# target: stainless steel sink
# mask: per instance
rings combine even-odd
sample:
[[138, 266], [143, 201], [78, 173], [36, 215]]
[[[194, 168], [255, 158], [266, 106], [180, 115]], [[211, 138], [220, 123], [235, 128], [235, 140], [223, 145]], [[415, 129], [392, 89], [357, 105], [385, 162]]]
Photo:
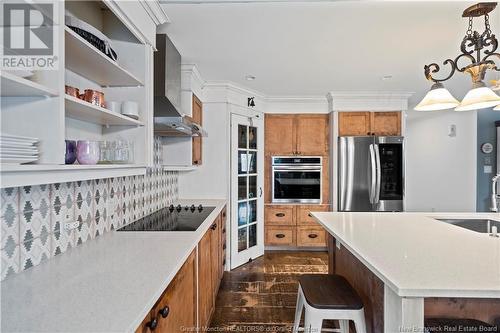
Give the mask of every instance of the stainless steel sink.
[[482, 233], [492, 233], [491, 228], [495, 225], [500, 232], [500, 221], [489, 219], [435, 219], [437, 220], [455, 225], [456, 226], [477, 232]]

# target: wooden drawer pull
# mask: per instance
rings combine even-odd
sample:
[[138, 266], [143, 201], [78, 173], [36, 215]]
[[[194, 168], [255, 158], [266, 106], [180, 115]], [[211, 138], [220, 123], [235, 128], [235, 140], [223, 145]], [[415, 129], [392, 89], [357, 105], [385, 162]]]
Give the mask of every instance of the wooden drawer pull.
[[316, 234], [309, 234], [308, 237], [312, 239], [316, 238], [319, 236]]
[[285, 213], [276, 213], [275, 216], [278, 217], [284, 217], [285, 215]]
[[275, 234], [276, 238], [281, 238], [279, 239], [284, 238], [285, 238], [285, 234], [276, 234], [276, 236]]

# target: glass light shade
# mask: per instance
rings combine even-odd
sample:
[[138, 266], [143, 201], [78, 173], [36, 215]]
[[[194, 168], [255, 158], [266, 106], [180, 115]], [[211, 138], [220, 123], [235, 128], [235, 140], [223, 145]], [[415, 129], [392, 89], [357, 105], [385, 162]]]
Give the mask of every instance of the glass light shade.
[[496, 94], [489, 88], [485, 86], [480, 86], [470, 90], [465, 96], [459, 106], [454, 109], [457, 111], [468, 111], [475, 110], [492, 107], [496, 106], [500, 104], [500, 97]]
[[431, 89], [425, 96], [422, 100], [414, 109], [418, 111], [433, 111], [450, 109], [455, 107], [460, 104], [458, 100], [454, 98], [451, 94], [443, 85], [439, 83], [435, 83], [431, 88]]

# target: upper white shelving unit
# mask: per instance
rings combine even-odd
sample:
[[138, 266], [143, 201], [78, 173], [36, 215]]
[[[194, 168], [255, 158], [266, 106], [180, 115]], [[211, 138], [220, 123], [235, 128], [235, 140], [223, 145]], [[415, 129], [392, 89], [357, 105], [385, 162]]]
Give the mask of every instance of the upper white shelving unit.
[[0, 72], [1, 86], [1, 91], [2, 97], [54, 97], [58, 95], [56, 91], [36, 82], [35, 82], [4, 71]]
[[117, 125], [120, 126], [144, 126], [143, 122], [108, 110], [71, 96], [67, 95], [65, 97], [65, 106], [66, 116], [72, 118], [84, 121], [107, 126]]
[[121, 67], [114, 61], [109, 58], [69, 28], [65, 26], [65, 38], [66, 68], [104, 87], [109, 87], [142, 86], [143, 82], [137, 78], [127, 70]]

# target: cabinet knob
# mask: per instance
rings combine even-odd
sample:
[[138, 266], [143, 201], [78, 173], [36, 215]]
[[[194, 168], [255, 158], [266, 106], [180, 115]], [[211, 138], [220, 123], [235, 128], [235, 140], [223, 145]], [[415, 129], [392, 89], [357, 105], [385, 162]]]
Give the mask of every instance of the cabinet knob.
[[225, 250], [226, 250], [226, 244], [223, 244], [223, 245], [222, 249]]
[[308, 213], [308, 216], [311, 217], [312, 217], [311, 213]]
[[278, 217], [284, 217], [285, 215], [285, 213], [276, 213], [275, 216]]
[[319, 236], [316, 234], [309, 234], [308, 237], [312, 239], [316, 238]]
[[286, 237], [285, 236], [284, 234], [276, 234], [276, 237], [281, 239], [282, 238]]
[[210, 228], [212, 229], [210, 230], [215, 230], [217, 228], [217, 224], [215, 223], [213, 224], [212, 224]]
[[222, 265], [223, 266], [227, 265], [226, 264], [226, 259], [224, 259]]
[[223, 228], [222, 233], [225, 234], [226, 232], [226, 228]]
[[166, 306], [161, 309], [160, 309], [158, 313], [160, 314], [162, 318], [166, 318], [169, 314], [169, 306]]
[[152, 331], [153, 331], [157, 328], [158, 324], [158, 320], [155, 318], [150, 321], [151, 322], [146, 323], [146, 326]]

